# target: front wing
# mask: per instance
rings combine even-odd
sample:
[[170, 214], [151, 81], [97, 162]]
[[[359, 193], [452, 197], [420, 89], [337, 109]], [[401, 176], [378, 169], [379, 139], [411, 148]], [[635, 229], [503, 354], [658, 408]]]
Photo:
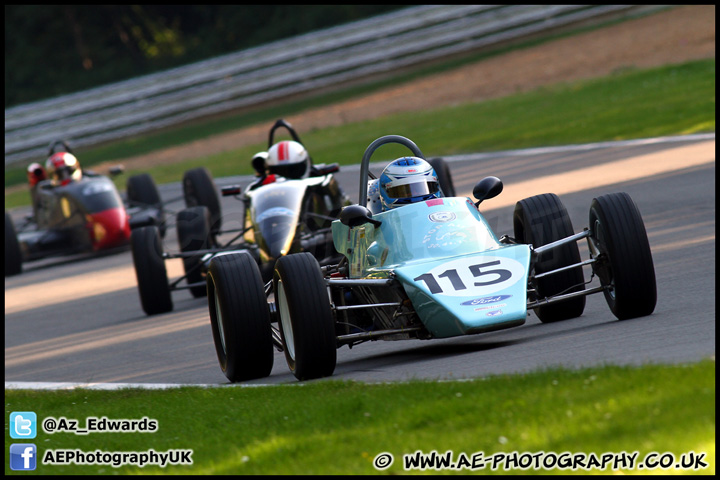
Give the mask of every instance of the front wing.
[[527, 285], [530, 260], [530, 249], [528, 245], [510, 245], [480, 253], [403, 266], [395, 269], [395, 274], [405, 290], [423, 324], [435, 338], [441, 338], [480, 333], [521, 325], [525, 322], [527, 315]]

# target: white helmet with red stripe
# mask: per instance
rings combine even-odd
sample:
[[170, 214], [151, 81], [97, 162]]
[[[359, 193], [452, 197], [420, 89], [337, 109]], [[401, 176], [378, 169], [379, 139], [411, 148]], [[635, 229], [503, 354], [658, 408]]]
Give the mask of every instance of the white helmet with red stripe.
[[303, 145], [295, 141], [281, 141], [274, 145], [268, 150], [266, 164], [269, 172], [286, 177], [286, 178], [297, 179], [308, 177], [310, 172], [310, 157]]

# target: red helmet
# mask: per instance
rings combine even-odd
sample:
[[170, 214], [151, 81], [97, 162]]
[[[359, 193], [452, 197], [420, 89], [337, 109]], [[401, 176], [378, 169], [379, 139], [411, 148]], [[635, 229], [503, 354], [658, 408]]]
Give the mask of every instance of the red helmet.
[[65, 152], [58, 152], [51, 155], [46, 162], [46, 168], [48, 176], [57, 184], [64, 185], [68, 184], [71, 180], [80, 180], [82, 177], [82, 173], [78, 162], [76, 158], [73, 154]]
[[309, 174], [310, 170], [310, 163], [309, 154], [300, 142], [290, 141], [281, 141], [272, 146], [269, 150], [267, 154], [266, 164], [269, 172], [283, 176], [287, 178], [294, 179], [306, 178]]
[[48, 178], [43, 167], [39, 163], [35, 162], [28, 166], [27, 173], [28, 180], [31, 187], [35, 186], [39, 182]]

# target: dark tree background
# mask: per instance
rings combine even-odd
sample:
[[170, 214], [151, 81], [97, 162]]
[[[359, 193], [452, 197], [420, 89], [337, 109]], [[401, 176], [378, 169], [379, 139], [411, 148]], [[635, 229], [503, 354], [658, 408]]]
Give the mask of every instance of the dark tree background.
[[396, 10], [407, 5], [312, 5], [306, 6], [270, 5], [5, 5], [5, 108], [11, 106], [78, 91], [194, 62], [284, 38]]

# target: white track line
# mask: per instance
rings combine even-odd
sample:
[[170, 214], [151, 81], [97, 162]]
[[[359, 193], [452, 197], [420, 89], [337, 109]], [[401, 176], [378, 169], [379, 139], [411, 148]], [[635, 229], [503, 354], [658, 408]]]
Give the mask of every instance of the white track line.
[[[34, 390], [70, 390], [74, 389], [105, 390], [137, 389], [161, 390], [166, 389], [186, 387], [217, 388], [215, 387], [252, 387], [275, 386], [275, 384], [177, 384], [163, 383], [159, 384], [155, 383], [84, 383], [62, 382], [32, 382], [12, 381], [10, 382], [5, 382], [5, 390], [17, 390], [21, 389]], [[300, 385], [292, 383], [291, 385]]]

